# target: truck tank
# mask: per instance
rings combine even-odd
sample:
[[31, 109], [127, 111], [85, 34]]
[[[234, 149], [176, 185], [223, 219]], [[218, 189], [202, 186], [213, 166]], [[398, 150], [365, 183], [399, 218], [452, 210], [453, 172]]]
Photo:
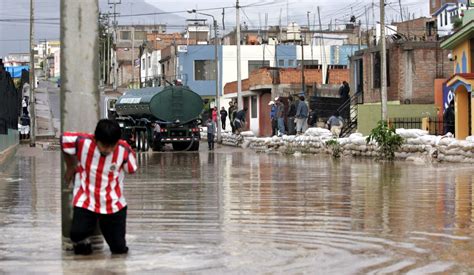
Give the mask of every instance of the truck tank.
[[135, 118], [148, 118], [152, 120], [158, 120], [171, 123], [182, 124], [192, 121], [199, 117], [203, 109], [204, 103], [201, 97], [186, 86], [169, 86], [165, 87], [152, 87], [133, 90], [129, 90], [122, 96], [118, 99], [115, 106], [117, 114], [121, 116], [129, 116]]

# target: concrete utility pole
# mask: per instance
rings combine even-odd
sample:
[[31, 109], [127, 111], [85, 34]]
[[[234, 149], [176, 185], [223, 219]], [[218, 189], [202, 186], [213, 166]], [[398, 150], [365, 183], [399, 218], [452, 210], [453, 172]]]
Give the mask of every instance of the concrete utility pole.
[[113, 88], [114, 92], [116, 92], [118, 83], [118, 77], [117, 70], [118, 70], [116, 46], [117, 44], [117, 22], [116, 17], [118, 13], [116, 11], [116, 6], [120, 4], [121, 4], [121, 0], [108, 0], [108, 4], [113, 6], [113, 14], [114, 18], [113, 23], [113, 42], [114, 48], [113, 59], [113, 74], [112, 72], [113, 78]]
[[131, 56], [131, 68], [132, 72], [131, 87], [134, 88], [135, 76], [135, 66], [134, 53], [135, 49], [134, 40], [135, 36], [134, 31], [135, 33], [135, 28], [132, 26], [131, 36], [132, 38]]
[[[93, 132], [99, 118], [99, 79], [98, 75], [99, 67], [99, 52], [97, 51], [99, 43], [98, 6], [98, 0], [83, 0], [79, 1], [61, 0], [60, 16], [61, 24], [61, 76], [62, 80], [60, 93], [61, 99], [61, 132], [71, 131], [86, 132]], [[72, 190], [62, 177], [61, 190], [62, 239], [63, 249], [71, 249], [71, 244], [69, 236], [72, 218]], [[102, 243], [98, 230], [91, 240], [95, 243]], [[65, 171], [65, 166], [61, 164], [61, 176]]]
[[301, 75], [301, 91], [304, 96], [305, 96], [305, 83], [304, 66], [304, 37], [302, 34], [301, 39], [301, 52], [302, 56], [301, 69], [302, 74]]
[[242, 86], [241, 71], [241, 48], [240, 41], [241, 37], [240, 30], [240, 9], [239, 0], [237, 0], [236, 3], [236, 32], [237, 54], [237, 84], [238, 110], [244, 109], [243, 108]]
[[34, 62], [34, 30], [33, 26], [34, 22], [34, 0], [30, 0], [30, 58], [30, 69], [29, 76], [30, 92], [29, 96], [30, 100], [30, 115], [31, 119], [30, 120], [31, 124], [30, 135], [30, 147], [35, 147], [36, 137], [36, 126], [35, 103], [35, 94], [34, 92], [36, 83], [34, 69], [35, 71]]
[[216, 103], [215, 107], [217, 108], [217, 117], [218, 115], [217, 124], [217, 142], [221, 142], [221, 126], [220, 113], [219, 115], [220, 109], [220, 105], [219, 82], [219, 75], [218, 48], [218, 33], [217, 35], [218, 28], [217, 21], [213, 15], [205, 13], [198, 12], [194, 9], [192, 10], [188, 10], [188, 13], [194, 13], [203, 15], [211, 17], [213, 21], [214, 35], [214, 54], [215, 76], [215, 91]]
[[381, 104], [382, 120], [387, 122], [387, 79], [386, 56], [386, 51], [385, 28], [385, 0], [380, 0], [380, 21], [381, 27], [380, 25], [381, 30], [380, 43], [380, 50], [381, 66], [380, 65], [381, 74], [380, 72], [381, 78]]

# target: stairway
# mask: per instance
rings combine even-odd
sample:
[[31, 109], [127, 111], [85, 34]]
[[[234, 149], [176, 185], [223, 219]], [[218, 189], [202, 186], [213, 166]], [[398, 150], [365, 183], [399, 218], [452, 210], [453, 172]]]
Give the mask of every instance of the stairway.
[[338, 109], [339, 113], [345, 118], [344, 126], [342, 127], [340, 137], [346, 137], [353, 133], [357, 130], [358, 114], [358, 105], [363, 103], [362, 93], [357, 93], [351, 97], [341, 105]]

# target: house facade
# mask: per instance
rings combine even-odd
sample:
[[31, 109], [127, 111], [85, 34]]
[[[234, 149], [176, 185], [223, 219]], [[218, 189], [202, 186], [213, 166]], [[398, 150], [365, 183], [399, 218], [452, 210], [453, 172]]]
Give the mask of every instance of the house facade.
[[472, 95], [474, 84], [474, 10], [470, 9], [466, 11], [462, 21], [462, 26], [448, 38], [442, 42], [441, 47], [447, 50], [451, 51], [451, 58], [454, 62], [452, 69], [452, 74], [446, 83], [454, 101], [455, 115], [455, 137], [458, 139], [463, 139], [470, 135], [474, 135], [474, 114], [473, 109], [474, 99]]

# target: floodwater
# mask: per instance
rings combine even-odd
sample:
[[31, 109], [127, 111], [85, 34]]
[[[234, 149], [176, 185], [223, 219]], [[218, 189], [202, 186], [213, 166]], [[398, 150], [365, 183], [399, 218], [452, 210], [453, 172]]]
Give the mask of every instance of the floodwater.
[[85, 273], [104, 274], [211, 273], [215, 274], [232, 273], [250, 274], [259, 273], [299, 273], [322, 274], [375, 273], [474, 273], [474, 211], [473, 166], [455, 165], [417, 165], [410, 163], [381, 164], [367, 160], [333, 160], [326, 156], [283, 156], [276, 154], [259, 154], [241, 149], [221, 148], [214, 152], [184, 153], [140, 153], [140, 172], [126, 178], [126, 195], [129, 207], [127, 237], [130, 253], [126, 256], [112, 256], [106, 247], [90, 256], [76, 256], [61, 250], [60, 177], [60, 160], [58, 152], [42, 152], [37, 149], [21, 148], [14, 162], [0, 171], [0, 273]]

